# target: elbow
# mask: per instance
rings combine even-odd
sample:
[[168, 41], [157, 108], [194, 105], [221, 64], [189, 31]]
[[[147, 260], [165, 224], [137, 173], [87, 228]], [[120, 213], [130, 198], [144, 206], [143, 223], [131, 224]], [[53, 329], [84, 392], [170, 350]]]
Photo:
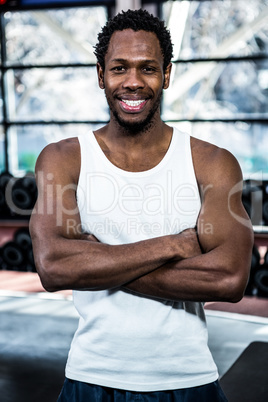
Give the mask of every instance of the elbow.
[[220, 295], [219, 296], [220, 300], [223, 301], [232, 303], [236, 303], [240, 301], [243, 297], [247, 285], [248, 279], [248, 275], [245, 274], [245, 269], [244, 272], [230, 274], [226, 274], [225, 278], [221, 281], [221, 283], [219, 291]]
[[46, 292], [52, 293], [61, 290], [61, 288], [57, 287], [54, 282], [50, 280], [45, 276], [40, 277], [41, 283]]
[[218, 298], [217, 296], [218, 301], [234, 303], [240, 302], [239, 301], [243, 298], [244, 294], [244, 288], [238, 284], [237, 284], [235, 280], [229, 280], [228, 282], [228, 286], [224, 285], [220, 286], [220, 288], [218, 292]]
[[243, 298], [245, 289], [243, 286], [233, 286], [232, 291], [228, 293], [227, 301], [231, 303], [238, 303]]
[[49, 260], [44, 260], [40, 259], [40, 260], [36, 262], [36, 269], [43, 287], [47, 292], [53, 292], [57, 291], [62, 290], [60, 286], [58, 284], [55, 267], [53, 265]]

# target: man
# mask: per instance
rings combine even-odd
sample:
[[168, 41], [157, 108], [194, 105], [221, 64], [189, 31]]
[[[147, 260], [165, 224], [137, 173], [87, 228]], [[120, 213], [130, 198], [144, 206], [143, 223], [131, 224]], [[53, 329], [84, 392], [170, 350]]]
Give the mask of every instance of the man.
[[217, 381], [218, 373], [207, 345], [207, 334], [203, 305], [207, 301], [218, 300], [236, 302], [241, 299], [247, 282], [252, 251], [252, 229], [241, 202], [242, 177], [238, 163], [229, 152], [189, 136], [165, 124], [160, 117], [160, 102], [163, 89], [168, 88], [171, 70], [172, 47], [169, 33], [162, 22], [145, 11], [130, 11], [120, 13], [103, 27], [96, 49], [99, 86], [104, 90], [110, 110], [110, 122], [102, 128], [79, 137], [48, 145], [39, 156], [36, 167], [39, 196], [30, 224], [37, 270], [47, 291], [73, 289], [74, 303], [81, 317], [71, 347], [66, 368], [66, 380], [58, 401], [170, 401], [213, 402], [226, 400]]

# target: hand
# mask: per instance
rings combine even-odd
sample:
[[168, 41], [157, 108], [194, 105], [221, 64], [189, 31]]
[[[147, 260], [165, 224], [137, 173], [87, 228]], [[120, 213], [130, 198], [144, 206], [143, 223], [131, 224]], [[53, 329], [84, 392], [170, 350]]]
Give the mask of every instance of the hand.
[[93, 242], [99, 242], [99, 240], [92, 234], [84, 233], [81, 235], [81, 239], [84, 240], [90, 241]]
[[202, 254], [202, 251], [199, 242], [195, 227], [183, 231], [178, 234], [176, 239], [178, 250], [179, 248], [178, 257], [179, 258], [174, 258], [180, 260], [198, 256]]

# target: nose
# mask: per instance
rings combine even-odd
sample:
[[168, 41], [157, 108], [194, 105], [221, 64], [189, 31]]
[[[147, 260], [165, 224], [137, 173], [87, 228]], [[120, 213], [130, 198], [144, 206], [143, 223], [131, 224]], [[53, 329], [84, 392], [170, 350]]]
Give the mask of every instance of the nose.
[[123, 83], [123, 87], [126, 88], [127, 88], [133, 91], [136, 91], [137, 89], [144, 88], [145, 84], [143, 79], [141, 71], [138, 70], [133, 68], [134, 69], [129, 69], [125, 77], [125, 79]]

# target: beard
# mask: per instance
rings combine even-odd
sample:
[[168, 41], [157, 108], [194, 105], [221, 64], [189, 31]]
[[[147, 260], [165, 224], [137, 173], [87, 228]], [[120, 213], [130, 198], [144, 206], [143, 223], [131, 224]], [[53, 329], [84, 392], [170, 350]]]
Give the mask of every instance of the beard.
[[144, 133], [150, 129], [155, 125], [156, 120], [156, 116], [160, 109], [161, 100], [162, 96], [162, 90], [155, 101], [152, 108], [147, 116], [143, 120], [136, 122], [127, 121], [121, 118], [118, 113], [113, 106], [111, 99], [107, 95], [105, 91], [106, 99], [111, 112], [115, 120], [118, 124], [125, 132], [126, 135], [132, 136]]

